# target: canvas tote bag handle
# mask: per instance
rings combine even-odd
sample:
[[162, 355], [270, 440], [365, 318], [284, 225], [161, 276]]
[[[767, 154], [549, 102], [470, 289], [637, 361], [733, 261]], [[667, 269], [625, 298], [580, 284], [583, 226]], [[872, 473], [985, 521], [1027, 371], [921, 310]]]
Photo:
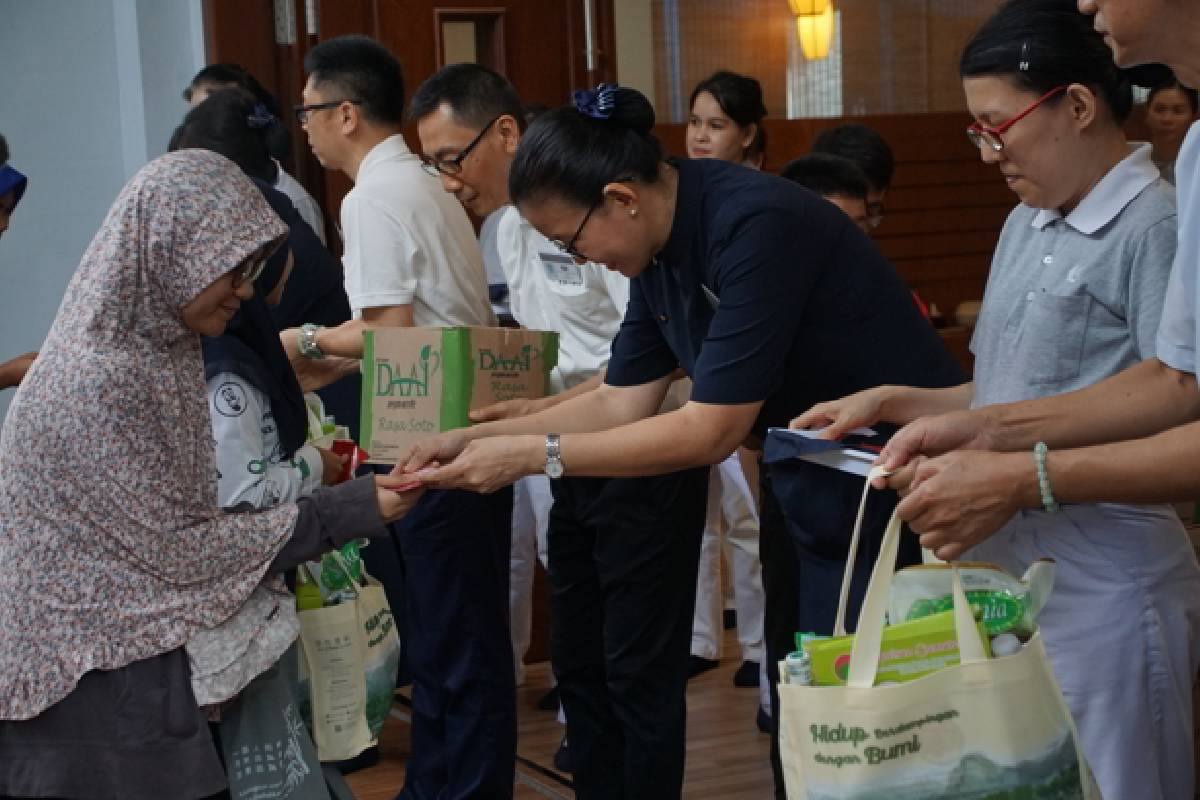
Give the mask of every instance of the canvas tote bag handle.
[[[902, 528], [902, 521], [894, 512], [885, 531], [878, 558], [873, 569], [860, 613], [857, 633], [851, 652], [847, 685], [858, 688], [868, 688], [874, 685], [879, 663], [883, 630]], [[957, 569], [952, 567], [952, 589], [956, 632], [962, 664], [987, 660], [987, 656]], [[867, 494], [871, 487], [870, 481], [877, 475], [886, 474], [875, 467], [868, 478], [853, 536], [843, 584], [837, 624], [844, 626], [844, 607], [848, 593]]]

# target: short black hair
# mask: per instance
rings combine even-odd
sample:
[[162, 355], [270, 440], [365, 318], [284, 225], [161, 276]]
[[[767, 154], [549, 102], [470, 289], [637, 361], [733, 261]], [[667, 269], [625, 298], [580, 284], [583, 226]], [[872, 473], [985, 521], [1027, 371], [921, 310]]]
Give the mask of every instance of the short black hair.
[[[255, 97], [276, 118], [282, 117], [281, 108], [275, 95], [266, 89], [254, 75], [237, 63], [218, 63], [208, 65], [201, 69], [193, 78], [182, 94], [185, 101], [190, 103], [196, 89], [207, 86], [210, 91], [234, 87], [239, 88]], [[291, 135], [285, 124], [272, 127], [266, 134], [266, 141], [274, 159], [284, 160], [288, 157], [291, 147]]]
[[494, 71], [478, 64], [461, 63], [446, 66], [422, 83], [415, 93], [410, 105], [408, 116], [411, 121], [418, 121], [432, 113], [444, 103], [449, 106], [455, 120], [464, 127], [481, 128], [500, 115], [508, 115], [514, 118], [522, 130], [525, 126], [523, 109], [515, 89], [507, 79]]
[[645, 183], [657, 182], [663, 154], [661, 145], [652, 132], [655, 122], [653, 107], [641, 92], [626, 87], [604, 85], [591, 92], [576, 92], [575, 104], [547, 111], [536, 118], [522, 139], [509, 172], [510, 196], [514, 204], [550, 197], [557, 197], [580, 206], [589, 206], [601, 200], [604, 186], [616, 180], [638, 180]]
[[0, 137], [0, 168], [6, 165], [10, 157], [10, 152], [6, 141], [2, 134]]
[[308, 52], [304, 61], [305, 72], [311, 76], [317, 86], [332, 85], [342, 97], [333, 99], [355, 100], [360, 106], [364, 116], [371, 121], [383, 124], [401, 124], [404, 117], [405, 92], [402, 68], [395, 56], [380, 42], [364, 35], [346, 35], [321, 42]]
[[1162, 91], [1174, 89], [1183, 93], [1192, 111], [1193, 115], [1200, 113], [1200, 100], [1198, 100], [1198, 95], [1197, 90], [1182, 85], [1173, 74], [1169, 78], [1158, 83], [1151, 88], [1146, 101], [1147, 106], [1152, 103], [1156, 95]]
[[[979, 29], [966, 44], [960, 60], [961, 77], [992, 76], [1005, 77], [1021, 89], [1040, 96], [1061, 86], [1077, 83], [1089, 87], [1107, 106], [1115, 124], [1120, 125], [1130, 116], [1133, 103], [1132, 85], [1162, 72], [1158, 65], [1134, 70], [1124, 70], [1117, 67], [1101, 33], [1094, 29], [1091, 18], [1079, 13], [1075, 0], [1007, 0]], [[1061, 102], [1061, 95], [1049, 102]]]
[[278, 124], [261, 115], [262, 108], [255, 97], [238, 88], [225, 88], [212, 93], [202, 102], [190, 110], [171, 138], [170, 151], [188, 148], [206, 149], [220, 154], [233, 161], [249, 176], [274, 184], [278, 173], [266, 142], [266, 132], [271, 125]]
[[874, 130], [862, 124], [848, 123], [822, 131], [814, 140], [812, 152], [840, 156], [849, 160], [858, 166], [867, 179], [872, 191], [881, 191], [891, 186], [895, 165], [893, 153], [883, 137]]
[[855, 163], [844, 157], [823, 153], [812, 153], [793, 160], [786, 165], [781, 172], [781, 177], [799, 184], [822, 196], [842, 196], [865, 200], [869, 190], [869, 183], [862, 171]]

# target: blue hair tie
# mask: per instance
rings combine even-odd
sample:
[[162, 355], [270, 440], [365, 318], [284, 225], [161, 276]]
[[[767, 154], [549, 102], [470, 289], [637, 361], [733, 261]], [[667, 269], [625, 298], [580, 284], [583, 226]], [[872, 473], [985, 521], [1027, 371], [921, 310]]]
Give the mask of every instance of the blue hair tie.
[[274, 124], [276, 120], [275, 116], [270, 112], [264, 104], [258, 102], [255, 106], [252, 112], [247, 118], [247, 122], [250, 127], [256, 129], [266, 128]]
[[601, 83], [595, 89], [575, 91], [573, 95], [574, 106], [578, 112], [595, 119], [606, 120], [610, 118], [615, 107], [617, 85]]

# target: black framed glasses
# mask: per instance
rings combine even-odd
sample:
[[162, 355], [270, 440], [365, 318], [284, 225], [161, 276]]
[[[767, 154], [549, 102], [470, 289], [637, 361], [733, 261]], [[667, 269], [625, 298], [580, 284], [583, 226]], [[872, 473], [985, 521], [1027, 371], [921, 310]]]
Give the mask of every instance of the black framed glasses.
[[550, 239], [551, 243], [561, 251], [579, 262], [584, 262], [588, 261], [587, 257], [580, 253], [576, 248], [576, 244], [590, 218], [603, 201], [603, 195], [598, 200], [592, 203], [575, 232], [569, 241], [565, 243], [558, 239]]
[[426, 173], [436, 178], [441, 175], [454, 176], [462, 172], [462, 163], [483, 138], [490, 129], [503, 115], [497, 115], [488, 122], [471, 141], [453, 158], [445, 159], [436, 159], [423, 155], [421, 157], [422, 167]]
[[293, 107], [294, 114], [298, 122], [302, 125], [307, 124], [312, 112], [314, 111], [335, 108], [339, 106], [343, 103], [349, 103], [355, 105], [361, 105], [363, 101], [350, 99], [340, 99], [342, 100], [329, 101], [320, 103], [304, 105], [297, 105]]

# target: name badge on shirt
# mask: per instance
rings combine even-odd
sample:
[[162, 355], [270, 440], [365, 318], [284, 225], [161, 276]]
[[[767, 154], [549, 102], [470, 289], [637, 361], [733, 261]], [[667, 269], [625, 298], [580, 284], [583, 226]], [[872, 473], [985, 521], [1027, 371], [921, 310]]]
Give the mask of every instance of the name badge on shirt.
[[561, 253], [539, 252], [540, 257], [548, 283], [553, 290], [563, 295], [577, 295], [585, 292], [585, 284], [581, 265], [575, 263], [571, 257]]

